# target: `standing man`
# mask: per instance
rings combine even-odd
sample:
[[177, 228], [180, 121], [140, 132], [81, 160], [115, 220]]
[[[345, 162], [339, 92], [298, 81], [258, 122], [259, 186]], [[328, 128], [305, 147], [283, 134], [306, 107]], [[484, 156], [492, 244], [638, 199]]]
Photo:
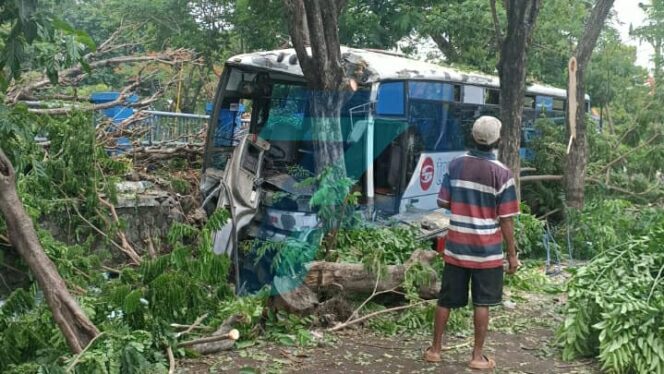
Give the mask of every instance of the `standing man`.
[[473, 369], [494, 369], [496, 364], [494, 360], [483, 355], [483, 346], [487, 334], [489, 319], [489, 307], [501, 304], [503, 283], [503, 262], [502, 243], [505, 239], [507, 249], [508, 273], [514, 273], [520, 265], [516, 252], [512, 217], [520, 214], [512, 171], [497, 160], [493, 150], [497, 147], [500, 136], [501, 122], [495, 117], [483, 116], [475, 121], [471, 132], [476, 147], [464, 155], [453, 160], [450, 164], [438, 196], [438, 205], [452, 211], [444, 255], [445, 265], [434, 325], [433, 344], [425, 351], [424, 360], [431, 362], [441, 362], [442, 337], [452, 309], [466, 306], [468, 302], [469, 282], [474, 309], [474, 347], [469, 367]]

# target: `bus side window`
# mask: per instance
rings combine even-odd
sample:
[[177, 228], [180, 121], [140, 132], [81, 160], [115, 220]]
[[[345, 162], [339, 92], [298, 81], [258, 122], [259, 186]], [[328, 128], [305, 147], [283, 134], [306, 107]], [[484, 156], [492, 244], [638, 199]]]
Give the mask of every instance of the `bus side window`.
[[536, 110], [539, 112], [549, 112], [553, 109], [554, 101], [552, 97], [544, 96], [536, 96]]
[[376, 110], [376, 114], [380, 116], [405, 116], [405, 96], [404, 81], [398, 81], [396, 82], [386, 82], [380, 84], [377, 97]]

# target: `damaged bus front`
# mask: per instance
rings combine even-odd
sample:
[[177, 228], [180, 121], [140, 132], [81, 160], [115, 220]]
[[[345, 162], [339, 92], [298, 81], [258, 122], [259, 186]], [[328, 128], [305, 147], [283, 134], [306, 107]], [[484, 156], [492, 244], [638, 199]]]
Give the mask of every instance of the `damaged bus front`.
[[[394, 220], [411, 221], [425, 217], [430, 230], [437, 232], [445, 229], [448, 221], [443, 214], [430, 214], [437, 209], [436, 198], [448, 162], [463, 153], [473, 121], [481, 115], [499, 116], [499, 83], [496, 77], [469, 73], [375, 51], [342, 48], [344, 66], [354, 74], [358, 87], [343, 104], [340, 117], [347, 175], [356, 182], [355, 191], [361, 192], [360, 204], [368, 219], [390, 217]], [[208, 213], [219, 207], [229, 209], [232, 219], [215, 237], [214, 251], [234, 256], [237, 274], [240, 262], [238, 244], [242, 239], [253, 238], [279, 241], [290, 237], [305, 241], [319, 224], [316, 214], [309, 204], [313, 189], [299, 182], [314, 173], [314, 156], [308, 100], [310, 96], [294, 50], [281, 50], [236, 56], [227, 62], [217, 92], [208, 132], [201, 189], [205, 198], [203, 206]], [[532, 133], [532, 124], [538, 116], [564, 118], [566, 91], [534, 84], [528, 88], [525, 100], [524, 115], [525, 137]]]

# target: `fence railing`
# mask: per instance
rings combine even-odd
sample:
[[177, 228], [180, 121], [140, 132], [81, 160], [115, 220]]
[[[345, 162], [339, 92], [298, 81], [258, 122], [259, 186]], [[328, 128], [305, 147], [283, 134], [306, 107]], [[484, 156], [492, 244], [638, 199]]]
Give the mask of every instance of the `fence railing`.
[[141, 113], [146, 116], [131, 126], [146, 127], [147, 131], [143, 139], [143, 143], [149, 145], [182, 144], [203, 144], [205, 141], [205, 133], [210, 116], [206, 115], [145, 110]]

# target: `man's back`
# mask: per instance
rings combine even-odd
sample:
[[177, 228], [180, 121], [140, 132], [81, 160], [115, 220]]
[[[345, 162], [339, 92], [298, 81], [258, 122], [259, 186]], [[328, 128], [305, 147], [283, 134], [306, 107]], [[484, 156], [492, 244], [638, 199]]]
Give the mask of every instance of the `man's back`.
[[452, 214], [444, 255], [446, 263], [466, 268], [483, 269], [502, 267], [503, 256], [502, 251], [502, 236], [498, 218], [510, 217], [519, 214], [519, 209], [512, 172], [496, 159], [493, 153], [473, 150], [451, 162], [438, 198], [440, 203], [448, 203]]

